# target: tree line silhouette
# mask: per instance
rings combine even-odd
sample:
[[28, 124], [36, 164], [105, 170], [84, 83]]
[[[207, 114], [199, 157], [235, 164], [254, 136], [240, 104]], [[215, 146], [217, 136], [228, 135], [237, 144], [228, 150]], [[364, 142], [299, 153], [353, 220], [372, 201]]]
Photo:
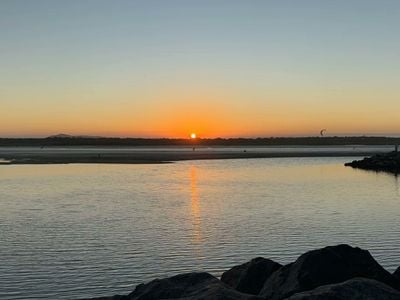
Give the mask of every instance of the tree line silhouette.
[[49, 146], [194, 146], [254, 146], [294, 146], [298, 145], [311, 146], [348, 145], [393, 145], [400, 144], [400, 138], [394, 137], [361, 136], [351, 137], [345, 137], [333, 136], [331, 137], [279, 137], [257, 138], [199, 138], [195, 140], [187, 139], [153, 138], [132, 138], [100, 137], [93, 138], [83, 137], [59, 137], [37, 138], [0, 138], [0, 146], [36, 146], [40, 147]]

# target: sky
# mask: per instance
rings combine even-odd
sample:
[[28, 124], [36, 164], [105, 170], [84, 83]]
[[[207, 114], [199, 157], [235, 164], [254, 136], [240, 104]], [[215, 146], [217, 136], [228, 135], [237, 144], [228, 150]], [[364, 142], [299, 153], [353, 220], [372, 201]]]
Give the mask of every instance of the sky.
[[0, 0], [0, 137], [38, 137], [61, 133], [88, 135], [136, 137], [187, 137], [192, 131], [201, 137], [233, 137], [302, 136], [317, 135], [323, 127], [331, 135], [400, 135], [400, 1], [394, 0], [279, 0], [274, 1], [194, 0], [125, 1], [121, 0], [34, 0]]

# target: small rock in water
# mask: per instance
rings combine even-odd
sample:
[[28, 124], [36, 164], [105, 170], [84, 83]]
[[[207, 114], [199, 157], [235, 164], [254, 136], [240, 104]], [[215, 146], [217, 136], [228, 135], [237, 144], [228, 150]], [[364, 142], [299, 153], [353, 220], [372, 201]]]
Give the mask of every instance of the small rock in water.
[[400, 173], [400, 152], [392, 152], [385, 154], [379, 154], [369, 157], [367, 157], [361, 160], [355, 160], [351, 162], [345, 164], [345, 166], [350, 166], [354, 168], [358, 168], [368, 170], [380, 171], [384, 171], [394, 173]]

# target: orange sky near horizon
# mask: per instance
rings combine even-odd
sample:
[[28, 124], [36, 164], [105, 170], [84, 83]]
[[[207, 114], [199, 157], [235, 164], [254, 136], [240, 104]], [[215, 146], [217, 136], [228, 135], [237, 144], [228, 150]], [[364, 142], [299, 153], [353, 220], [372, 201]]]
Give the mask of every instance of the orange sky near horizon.
[[[74, 94], [61, 100], [58, 104], [51, 103], [43, 106], [37, 111], [25, 110], [14, 103], [9, 106], [7, 115], [0, 120], [0, 136], [46, 136], [61, 133], [76, 135], [87, 135], [106, 136], [186, 138], [193, 132], [201, 138], [233, 137], [294, 136], [308, 135], [317, 136], [321, 128], [328, 128], [327, 135], [397, 134], [398, 112], [387, 107], [378, 108], [374, 105], [376, 92], [368, 89], [354, 91], [348, 90], [340, 93], [327, 91], [316, 92], [316, 89], [305, 90], [301, 88], [271, 89], [258, 93], [236, 88], [233, 93], [227, 93], [225, 89], [211, 90], [193, 86], [184, 88], [177, 87], [133, 94], [128, 91], [107, 91], [99, 97], [100, 101], [79, 101], [80, 97]], [[140, 106], [135, 103], [135, 96], [146, 100]], [[119, 101], [112, 100], [114, 92]], [[346, 104], [348, 97], [353, 101]], [[386, 99], [391, 99], [388, 94]]]

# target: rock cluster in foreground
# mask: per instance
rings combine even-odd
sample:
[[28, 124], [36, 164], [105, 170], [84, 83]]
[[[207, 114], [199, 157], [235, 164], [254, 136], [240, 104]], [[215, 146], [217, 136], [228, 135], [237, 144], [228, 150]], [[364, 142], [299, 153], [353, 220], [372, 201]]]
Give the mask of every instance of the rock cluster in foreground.
[[294, 262], [283, 266], [271, 260], [259, 257], [241, 265], [234, 267], [222, 274], [221, 280], [207, 273], [193, 273], [183, 274], [163, 279], [157, 279], [145, 284], [138, 285], [134, 291], [128, 295], [122, 296], [118, 295], [110, 297], [96, 298], [96, 300], [145, 300], [168, 299], [193, 300], [207, 299], [214, 300], [284, 300], [400, 300], [400, 268], [391, 274], [378, 264], [368, 251], [346, 245], [338, 245], [310, 251], [302, 255]]
[[350, 166], [354, 168], [358, 168], [368, 170], [380, 171], [384, 171], [398, 174], [400, 171], [400, 152], [395, 151], [385, 154], [379, 154], [359, 160], [355, 160], [351, 162], [345, 164], [345, 166]]

